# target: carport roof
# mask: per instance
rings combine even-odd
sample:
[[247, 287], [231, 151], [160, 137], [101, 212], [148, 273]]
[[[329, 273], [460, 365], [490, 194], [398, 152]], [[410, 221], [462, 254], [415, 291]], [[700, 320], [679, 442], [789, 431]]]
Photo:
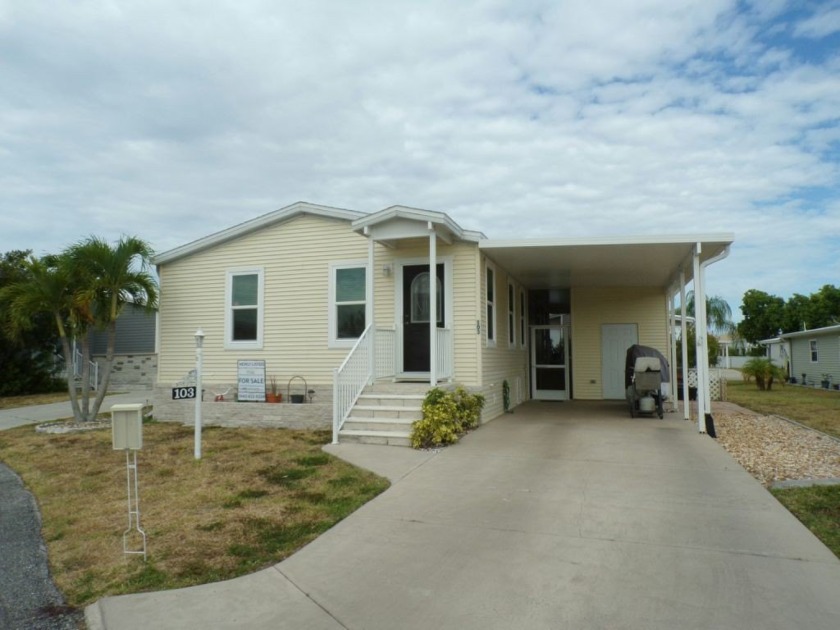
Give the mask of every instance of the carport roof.
[[578, 286], [653, 286], [667, 288], [678, 282], [680, 269], [684, 271], [687, 283], [693, 278], [692, 258], [696, 244], [701, 244], [701, 261], [707, 261], [725, 252], [734, 240], [734, 235], [730, 233], [695, 235], [655, 235], [570, 239], [487, 239], [479, 242], [480, 249], [530, 289], [567, 288]]

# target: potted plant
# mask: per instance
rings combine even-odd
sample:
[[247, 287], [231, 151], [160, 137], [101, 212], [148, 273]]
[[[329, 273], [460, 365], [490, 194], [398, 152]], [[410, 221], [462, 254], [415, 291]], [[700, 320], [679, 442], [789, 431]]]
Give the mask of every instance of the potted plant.
[[269, 391], [266, 395], [266, 402], [273, 403], [278, 403], [282, 401], [282, 394], [279, 394], [277, 390], [277, 384], [275, 376], [271, 375], [269, 378], [269, 383], [270, 387]]
[[829, 389], [831, 382], [832, 378], [833, 378], [831, 374], [825, 373], [824, 372], [821, 376], [821, 384], [822, 388], [827, 389]]

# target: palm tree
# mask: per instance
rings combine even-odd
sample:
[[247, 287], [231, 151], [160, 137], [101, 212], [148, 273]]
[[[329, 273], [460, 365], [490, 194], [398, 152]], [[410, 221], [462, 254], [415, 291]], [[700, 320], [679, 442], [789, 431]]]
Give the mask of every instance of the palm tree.
[[[717, 334], [734, 334], [736, 326], [732, 321], [732, 311], [726, 300], [719, 296], [707, 296], [706, 301], [706, 318], [710, 329]], [[690, 316], [695, 316], [695, 301], [694, 290], [686, 292], [686, 313]]]
[[[73, 375], [73, 358], [70, 341], [75, 338], [87, 339], [87, 333], [92, 321], [91, 312], [75, 298], [79, 288], [78, 279], [72, 273], [66, 256], [46, 256], [40, 259], [32, 257], [25, 264], [26, 278], [6, 286], [0, 292], [0, 297], [8, 306], [8, 327], [13, 336], [19, 336], [22, 331], [30, 329], [37, 314], [48, 314], [53, 320], [59, 335], [67, 374]], [[77, 420], [86, 419], [80, 408], [74, 381], [68, 377], [68, 390], [74, 415]]]
[[[150, 271], [151, 247], [136, 237], [123, 237], [113, 247], [101, 238], [91, 237], [65, 250], [61, 255], [29, 260], [27, 265], [28, 279], [6, 286], [0, 293], [0, 297], [9, 304], [9, 325], [13, 332], [27, 329], [36, 314], [47, 313], [53, 318], [60, 336], [68, 377], [68, 389], [76, 421], [94, 420], [97, 416], [108, 387], [116, 340], [116, 321], [125, 304], [132, 303], [154, 310], [157, 303], [157, 285]], [[92, 408], [90, 404], [90, 352], [88, 332], [92, 326], [107, 330], [108, 336], [103, 382], [99, 384]], [[81, 347], [82, 358], [81, 395], [77, 392], [73, 378], [73, 357], [70, 340], [75, 340]]]
[[157, 305], [157, 284], [150, 270], [153, 252], [150, 246], [140, 238], [124, 236], [113, 246], [103, 239], [93, 236], [70, 247], [66, 254], [74, 274], [81, 279], [82, 288], [78, 295], [81, 302], [90, 306], [96, 327], [107, 331], [107, 344], [105, 361], [103, 365], [104, 376], [95, 398], [89, 417], [92, 419], [96, 417], [108, 387], [116, 342], [116, 322], [125, 305], [131, 303], [153, 311]]

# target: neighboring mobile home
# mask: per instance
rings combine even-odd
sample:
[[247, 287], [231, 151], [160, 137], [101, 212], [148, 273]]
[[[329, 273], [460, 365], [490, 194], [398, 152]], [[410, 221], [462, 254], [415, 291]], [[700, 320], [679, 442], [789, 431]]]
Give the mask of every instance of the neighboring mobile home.
[[791, 333], [781, 335], [781, 339], [790, 343], [790, 374], [800, 383], [817, 386], [834, 385], [840, 383], [840, 324], [821, 328]]
[[[159, 358], [156, 416], [189, 420], [189, 413], [171, 403], [170, 389], [195, 368], [195, 331], [203, 329], [203, 381], [210, 392], [228, 391], [228, 401], [237, 383], [237, 361], [264, 360], [266, 377], [274, 377], [284, 395], [306, 381], [308, 416], [323, 424], [341, 423], [358, 399], [361, 387], [370, 381], [389, 382], [392, 396], [413, 396], [438, 383], [459, 383], [486, 396], [483, 421], [502, 414], [505, 388], [513, 407], [525, 400], [624, 399], [624, 353], [631, 344], [649, 345], [673, 357], [673, 299], [690, 280], [702, 277], [705, 266], [725, 256], [734, 237], [728, 234], [586, 239], [495, 240], [461, 227], [444, 213], [397, 206], [370, 214], [300, 202], [161, 254], [155, 260], [160, 277]], [[225, 415], [248, 413], [265, 416], [269, 405], [226, 407]], [[293, 410], [270, 411], [278, 417]]]

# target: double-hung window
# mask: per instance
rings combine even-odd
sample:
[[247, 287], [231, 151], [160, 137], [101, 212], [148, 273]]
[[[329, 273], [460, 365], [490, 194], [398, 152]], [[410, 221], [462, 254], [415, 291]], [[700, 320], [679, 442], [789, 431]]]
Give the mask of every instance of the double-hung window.
[[813, 339], [814, 340], [809, 340], [810, 352], [810, 359], [811, 363], [818, 363], [818, 351], [817, 340]]
[[263, 339], [263, 268], [249, 268], [247, 269], [233, 269], [227, 271], [226, 287], [225, 346], [229, 348], [250, 349], [262, 349]]
[[332, 264], [330, 278], [329, 345], [335, 347], [352, 346], [364, 331], [367, 324], [367, 269], [366, 264], [349, 262]]
[[520, 290], [519, 297], [519, 308], [520, 336], [520, 344], [523, 349], [527, 347], [526, 322], [526, 309], [525, 294], [524, 290]]
[[495, 293], [495, 269], [488, 261], [486, 264], [486, 342], [488, 346], [496, 346], [496, 331], [495, 312], [496, 308]]
[[509, 348], [516, 348], [516, 328], [515, 309], [516, 303], [515, 294], [516, 296], [514, 285], [509, 282], [508, 285], [508, 320]]

